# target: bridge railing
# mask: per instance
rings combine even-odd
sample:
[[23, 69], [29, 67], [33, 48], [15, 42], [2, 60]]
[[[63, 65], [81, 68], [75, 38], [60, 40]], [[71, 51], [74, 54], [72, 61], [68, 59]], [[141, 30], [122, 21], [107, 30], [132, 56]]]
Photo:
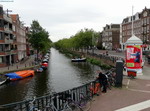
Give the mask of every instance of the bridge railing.
[[93, 97], [94, 93], [90, 91], [90, 87], [95, 87], [96, 81], [93, 81], [89, 82], [81, 86], [65, 91], [57, 93], [49, 94], [41, 97], [37, 97], [33, 103], [32, 105], [31, 102], [33, 99], [17, 102], [8, 104], [0, 105], [0, 111], [30, 111], [30, 110], [33, 106], [39, 109], [44, 109], [47, 105], [52, 104], [58, 109], [61, 109], [62, 105], [64, 101], [64, 100], [60, 99], [63, 97], [64, 99], [65, 95], [68, 95], [69, 94], [72, 99], [73, 100], [77, 102], [81, 101], [80, 100], [80, 93], [82, 93], [85, 97], [90, 94], [91, 97]]

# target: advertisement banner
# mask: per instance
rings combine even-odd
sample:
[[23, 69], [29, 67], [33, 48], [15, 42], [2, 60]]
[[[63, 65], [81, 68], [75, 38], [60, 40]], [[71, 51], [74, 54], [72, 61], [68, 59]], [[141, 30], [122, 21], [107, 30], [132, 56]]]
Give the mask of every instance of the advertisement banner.
[[130, 46], [126, 46], [126, 67], [130, 69], [141, 69], [142, 67], [142, 46], [140, 45], [128, 45]]

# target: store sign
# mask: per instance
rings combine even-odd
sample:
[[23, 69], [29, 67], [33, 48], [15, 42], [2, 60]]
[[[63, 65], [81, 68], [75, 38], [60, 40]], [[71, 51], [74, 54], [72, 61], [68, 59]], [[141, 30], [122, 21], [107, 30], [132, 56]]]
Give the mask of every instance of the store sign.
[[130, 69], [138, 69], [142, 68], [142, 46], [140, 45], [129, 45], [131, 46], [126, 46], [126, 67]]

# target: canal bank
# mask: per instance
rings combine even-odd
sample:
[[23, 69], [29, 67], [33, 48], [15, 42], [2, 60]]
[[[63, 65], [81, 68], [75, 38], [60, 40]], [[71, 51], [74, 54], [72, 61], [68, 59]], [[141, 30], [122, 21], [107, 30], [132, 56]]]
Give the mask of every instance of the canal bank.
[[[112, 90], [108, 90], [107, 93], [103, 93], [99, 96], [95, 96], [92, 102], [91, 107], [89, 111], [101, 111], [99, 110], [106, 111], [113, 111], [121, 109], [131, 105], [139, 105], [136, 103], [142, 103], [145, 101], [150, 99], [149, 97], [150, 89], [149, 91], [150, 82], [147, 80], [143, 80], [138, 78], [131, 80], [128, 77], [124, 76], [123, 81], [123, 87], [121, 88], [113, 88]], [[56, 72], [52, 72], [54, 71], [53, 67], [51, 70], [50, 78], [54, 78], [54, 75], [56, 78], [57, 73], [61, 73], [65, 71], [65, 75], [68, 74], [70, 74], [70, 71], [69, 73], [66, 71], [70, 69], [70, 67], [64, 65], [66, 64], [63, 63], [72, 63], [68, 65], [72, 65], [76, 70], [80, 70], [82, 72], [77, 72], [80, 76], [77, 77], [81, 79], [76, 82], [78, 82], [82, 83], [80, 80], [83, 79], [83, 83], [88, 80], [94, 75], [90, 75], [88, 72], [84, 72], [86, 71], [81, 69], [81, 67], [86, 66], [86, 64], [81, 64], [77, 63], [73, 64], [69, 59], [65, 59], [64, 55], [60, 57], [59, 55], [57, 58], [57, 54], [59, 54], [59, 52], [55, 50], [53, 53], [55, 54], [53, 55], [51, 55], [55, 58], [59, 60], [57, 61], [55, 60], [51, 62], [51, 67], [53, 64], [60, 63], [58, 64], [57, 65], [57, 69], [60, 69], [62, 63], [64, 69], [64, 71], [61, 70]], [[44, 78], [48, 78], [47, 74], [44, 75], [47, 77], [43, 78], [37, 78], [37, 80], [40, 81], [33, 85], [36, 85], [36, 89], [41, 89], [34, 95], [41, 93], [41, 95], [45, 95], [46, 94], [44, 91], [47, 87], [49, 83], [49, 82], [52, 84], [52, 80], [51, 82], [49, 81], [47, 83], [44, 82], [44, 80], [48, 80]], [[25, 92], [23, 89], [27, 89], [29, 90], [33, 88], [35, 88], [31, 86], [34, 83], [25, 82], [28, 81], [32, 81], [31, 79], [35, 80], [32, 78], [24, 81], [20, 81], [21, 85], [15, 88], [22, 87], [22, 91], [21, 89], [19, 93], [23, 92], [27, 94], [31, 92]], [[9, 92], [12, 92], [14, 89], [14, 87], [17, 83], [13, 84], [9, 84], [11, 89], [8, 91], [7, 95], [1, 93], [0, 94], [4, 96], [3, 98], [1, 97], [0, 96], [1, 101], [7, 99], [9, 100], [8, 96], [6, 96], [9, 94], [13, 96], [14, 95]], [[62, 88], [61, 87], [65, 86], [65, 85], [60, 79], [63, 75], [60, 77], [60, 74], [54, 84], [56, 85], [57, 83], [61, 81], [61, 85], [58, 85], [57, 88], [60, 88], [63, 90], [65, 90], [65, 88]], [[28, 84], [30, 87], [26, 88], [25, 86], [24, 88], [24, 83]], [[68, 87], [69, 90], [72, 85], [73, 87], [72, 81], [69, 81], [69, 84], [67, 83], [69, 85], [71, 82], [71, 86]], [[44, 87], [41, 85], [41, 87], [39, 87], [40, 84], [43, 84], [43, 81], [45, 85]], [[74, 72], [75, 70], [71, 70], [71, 73], [75, 73]], [[27, 96], [30, 98], [34, 97], [33, 96], [32, 94], [31, 96]], [[37, 75], [40, 77], [43, 75], [41, 74]], [[24, 98], [25, 100], [25, 98], [20, 96], [19, 98]], [[92, 67], [86, 67], [89, 69]], [[95, 67], [93, 70], [97, 70]], [[145, 109], [142, 111], [146, 111], [147, 110]], [[149, 111], [148, 106], [147, 108], [148, 110], [147, 111]], [[73, 78], [75, 79], [75, 75]], [[7, 84], [6, 86], [3, 87], [7, 87]], [[33, 90], [34, 93], [33, 94], [36, 92], [34, 91]], [[134, 110], [136, 111], [138, 111], [139, 110]], [[64, 59], [63, 60], [63, 61], [60, 60]], [[81, 76], [80, 74], [78, 73], [81, 73]], [[86, 77], [83, 76], [87, 75], [86, 76]], [[6, 88], [5, 91], [7, 91]], [[88, 106], [87, 106], [88, 108], [90, 107]], [[133, 110], [129, 110], [132, 111], [134, 111]], [[67, 70], [65, 70], [66, 69], [67, 67]], [[77, 84], [80, 85], [82, 84]]]
[[35, 63], [34, 59], [35, 59], [33, 55], [31, 55], [31, 56], [27, 58], [23, 61], [21, 61], [17, 63], [15, 63], [9, 66], [5, 67], [1, 67], [0, 70], [0, 74], [4, 74], [5, 73], [17, 71], [21, 70], [34, 68], [38, 66], [39, 65], [35, 65]]
[[[47, 70], [41, 73], [36, 73], [35, 76], [18, 81], [11, 82], [0, 86], [0, 105], [24, 100], [31, 99], [33, 96], [40, 97], [47, 94], [51, 92], [59, 92], [64, 91], [70, 89], [74, 88], [72, 87], [77, 87], [83, 85], [83, 84], [93, 80], [97, 75], [98, 74], [94, 72], [97, 70], [100, 70], [100, 67], [93, 65], [87, 62], [79, 63], [72, 63], [70, 58], [66, 57], [65, 55], [61, 53], [57, 50], [52, 48], [51, 51], [48, 68]], [[32, 57], [31, 60], [32, 62]], [[6, 70], [7, 72], [7, 67]], [[18, 95], [16, 96], [13, 95]]]

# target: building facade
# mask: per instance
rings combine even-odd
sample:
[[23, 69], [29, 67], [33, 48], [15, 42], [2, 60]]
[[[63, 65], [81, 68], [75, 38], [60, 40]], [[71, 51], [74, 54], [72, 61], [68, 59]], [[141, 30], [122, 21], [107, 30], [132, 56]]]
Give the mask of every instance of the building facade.
[[143, 44], [144, 48], [144, 49], [148, 49], [150, 48], [149, 43], [150, 45], [150, 9], [147, 9], [146, 7], [141, 11], [143, 12], [137, 13], [134, 15], [133, 16], [133, 28], [132, 25], [132, 16], [131, 16], [124, 18], [122, 23], [121, 26], [122, 30], [121, 28], [120, 33], [122, 33], [121, 39], [120, 43], [123, 50], [125, 47], [125, 42], [132, 36], [132, 32], [133, 30], [133, 34], [142, 40], [144, 45]]
[[105, 49], [110, 50], [114, 50], [118, 48], [120, 48], [120, 24], [110, 24], [112, 25], [107, 25], [103, 28], [102, 35], [102, 47]]
[[0, 67], [2, 67], [13, 64], [15, 61], [16, 63], [16, 59], [17, 53], [16, 46], [14, 42], [16, 38], [15, 37], [13, 34], [13, 29], [12, 20], [8, 13], [4, 13], [3, 8], [3, 6], [0, 6]]
[[18, 61], [22, 60], [27, 56], [26, 47], [26, 43], [27, 45], [26, 40], [26, 26], [25, 28], [23, 24], [19, 19], [19, 15], [17, 14], [13, 14], [9, 15], [11, 16], [13, 23], [12, 21], [13, 25], [13, 33], [16, 39], [17, 50], [18, 54], [17, 52], [17, 57]]
[[29, 31], [19, 19], [19, 15], [17, 14], [9, 14], [4, 12], [3, 7], [4, 6], [0, 5], [0, 67], [4, 67], [12, 64], [22, 60], [28, 56], [26, 55], [30, 55], [29, 52], [30, 54], [29, 49], [30, 51], [29, 43], [27, 43], [28, 38], [27, 35], [28, 31]]

